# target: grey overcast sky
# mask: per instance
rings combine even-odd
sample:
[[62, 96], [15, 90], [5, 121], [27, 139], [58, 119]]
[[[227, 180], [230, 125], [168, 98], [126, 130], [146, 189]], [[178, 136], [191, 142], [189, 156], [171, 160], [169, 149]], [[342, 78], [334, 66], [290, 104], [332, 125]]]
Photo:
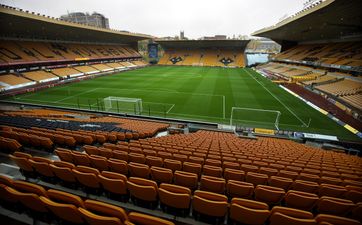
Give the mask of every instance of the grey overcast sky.
[[280, 18], [287, 14], [290, 15], [302, 9], [303, 3], [307, 0], [177, 0], [179, 1], [171, 0], [0, 0], [0, 3], [55, 17], [71, 12], [79, 11], [84, 12], [92, 12], [96, 11], [103, 14], [109, 18], [111, 28], [153, 35], [159, 37], [179, 35], [180, 30], [185, 30], [185, 36], [189, 38], [198, 38], [204, 36], [211, 36], [219, 34], [227, 35], [231, 37], [234, 35], [248, 35], [257, 30], [274, 24], [278, 22]]

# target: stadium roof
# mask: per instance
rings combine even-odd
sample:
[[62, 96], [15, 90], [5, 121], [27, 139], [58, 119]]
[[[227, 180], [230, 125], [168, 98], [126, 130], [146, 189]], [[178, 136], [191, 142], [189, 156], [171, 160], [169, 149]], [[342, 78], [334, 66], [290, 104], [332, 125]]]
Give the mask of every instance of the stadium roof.
[[309, 42], [325, 40], [362, 40], [362, 0], [325, 0], [314, 6], [308, 8], [290, 17], [289, 17], [273, 26], [262, 29], [255, 32], [251, 35], [270, 38], [276, 41]]
[[115, 43], [119, 44], [124, 43], [129, 43], [141, 40], [153, 38], [152, 36], [108, 29], [94, 27], [72, 22], [68, 22], [60, 19], [32, 13], [11, 7], [0, 5], [0, 24], [1, 30], [0, 35], [5, 38], [43, 39], [66, 41], [84, 42]]
[[166, 40], [156, 39], [155, 41], [160, 44], [163, 48], [167, 49], [171, 49], [180, 48], [187, 49], [208, 48], [225, 48], [240, 49], [244, 50], [250, 40]]

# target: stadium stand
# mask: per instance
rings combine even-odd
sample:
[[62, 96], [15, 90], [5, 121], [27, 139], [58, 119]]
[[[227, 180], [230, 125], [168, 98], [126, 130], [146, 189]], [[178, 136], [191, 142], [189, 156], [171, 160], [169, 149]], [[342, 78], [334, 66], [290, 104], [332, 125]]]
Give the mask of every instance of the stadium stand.
[[56, 75], [60, 77], [65, 77], [70, 76], [70, 77], [74, 76], [81, 75], [79, 71], [78, 71], [73, 68], [69, 68], [69, 67], [67, 68], [61, 68], [51, 69], [51, 72]]
[[[348, 154], [331, 144], [328, 150], [321, 149], [322, 143], [312, 142], [312, 138], [298, 139], [297, 134], [290, 140], [289, 132], [283, 138], [256, 136], [241, 137], [232, 132], [220, 131], [215, 124], [154, 118], [134, 117], [98, 112], [13, 104], [7, 103], [0, 111], [0, 214], [22, 222], [23, 215], [34, 220], [29, 223], [68, 224], [166, 225], [187, 224], [306, 225], [359, 225], [362, 220], [362, 160], [360, 156]], [[0, 84], [6, 95], [18, 94], [7, 90], [32, 85], [30, 89], [20, 89], [26, 93], [48, 81], [51, 86], [78, 80], [78, 76], [88, 78], [127, 69], [134, 69], [148, 65], [137, 51], [137, 41], [149, 38], [143, 35], [92, 28], [43, 16], [31, 14], [37, 27], [50, 30], [54, 21], [65, 30], [56, 39], [50, 31], [38, 41], [18, 40], [14, 38], [0, 41], [0, 66], [4, 66], [6, 73], [0, 76]], [[361, 83], [354, 68], [361, 65], [361, 42], [297, 44], [274, 57], [275, 61], [257, 67], [261, 71], [272, 75], [288, 89], [362, 130], [360, 121], [326, 98], [325, 95], [344, 101], [361, 110]], [[232, 40], [218, 41], [160, 41], [166, 52], [158, 63], [162, 65], [245, 67], [244, 49], [248, 41]], [[352, 66], [352, 70], [304, 65], [303, 61], [332, 65]], [[25, 17], [30, 13], [1, 5], [4, 12], [14, 11]], [[2, 16], [5, 25], [11, 24], [6, 16]], [[346, 146], [361, 146], [358, 142]], [[173, 135], [170, 128], [178, 128]], [[28, 67], [39, 67], [33, 71]]]
[[362, 42], [347, 42], [343, 43], [338, 43], [318, 44], [302, 45], [298, 45], [283, 52], [275, 56], [275, 59], [285, 59], [297, 61], [306, 61], [319, 62], [325, 64], [341, 65], [350, 66], [362, 66], [362, 57], [360, 53], [362, 46]]
[[58, 80], [59, 78], [51, 73], [44, 71], [31, 71], [33, 72], [28, 72], [22, 73], [23, 76], [29, 79], [34, 81], [45, 82], [53, 80]]
[[106, 45], [75, 44], [38, 42], [18, 41], [1, 41], [0, 44], [2, 54], [0, 58], [2, 62], [0, 66], [18, 64], [23, 64], [32, 63], [32, 64], [56, 61], [70, 61], [82, 59], [118, 59], [125, 58], [140, 57], [139, 53], [128, 46]]
[[246, 63], [245, 60], [244, 51], [248, 41], [236, 40], [187, 40], [170, 41], [168, 40], [156, 40], [164, 49], [164, 53], [157, 64], [162, 65], [172, 65], [195, 66], [209, 66], [213, 67], [217, 66], [222, 67], [228, 66], [233, 67], [245, 67]]
[[[181, 210], [178, 215], [187, 216], [192, 203], [192, 214], [198, 220], [209, 222], [217, 222], [224, 221], [225, 216], [237, 221], [250, 221], [250, 224], [262, 224], [269, 220], [277, 225], [283, 216], [293, 215], [292, 220], [297, 220], [296, 212], [308, 215], [308, 219], [314, 221], [326, 217], [359, 224], [358, 203], [362, 198], [360, 174], [362, 161], [359, 157], [331, 151], [325, 151], [290, 141], [271, 138], [260, 138], [256, 140], [240, 139], [229, 133], [204, 131], [200, 131], [189, 135], [174, 135], [157, 138], [141, 139], [115, 144], [105, 143], [99, 147], [84, 145], [81, 152], [58, 148], [54, 151], [62, 161], [52, 160], [19, 152], [15, 152], [10, 156], [19, 167], [22, 174], [26, 177], [37, 177], [46, 182], [50, 181], [64, 185], [70, 182], [87, 192], [99, 195], [104, 191], [110, 198], [128, 202], [127, 191], [129, 191], [132, 203], [138, 206], [155, 208], [161, 202], [163, 211], [170, 213], [168, 208]], [[180, 172], [162, 168], [162, 163], [170, 159], [176, 161], [178, 153], [185, 156]], [[21, 182], [2, 178], [2, 190], [12, 193], [12, 189], [20, 186], [13, 183]], [[244, 174], [237, 180], [227, 179], [226, 173], [231, 168]], [[196, 190], [192, 193], [186, 179], [190, 179], [192, 174], [196, 176]], [[220, 168], [221, 173], [208, 173], [210, 167]], [[16, 195], [10, 195], [5, 201], [16, 201]], [[148, 172], [135, 172], [135, 168], [141, 167]], [[245, 217], [235, 217], [236, 212], [245, 213]], [[263, 217], [251, 217], [257, 210]], [[184, 175], [183, 181], [176, 177], [179, 173]], [[156, 168], [154, 160], [144, 160], [157, 158], [159, 160]], [[191, 169], [190, 164], [195, 168], [198, 164], [200, 169]], [[123, 188], [115, 189], [113, 185], [119, 185]], [[269, 175], [265, 171], [276, 172]], [[26, 202], [19, 202], [29, 207]], [[256, 169], [251, 172], [251, 166]], [[156, 176], [155, 171], [161, 172]], [[215, 164], [219, 160], [220, 164]]]
[[169, 52], [166, 51], [160, 60], [158, 64], [163, 65], [176, 65], [197, 66], [224, 66], [245, 67], [245, 60], [243, 52], [235, 52], [228, 50], [212, 50], [206, 49], [208, 50], [172, 50]]

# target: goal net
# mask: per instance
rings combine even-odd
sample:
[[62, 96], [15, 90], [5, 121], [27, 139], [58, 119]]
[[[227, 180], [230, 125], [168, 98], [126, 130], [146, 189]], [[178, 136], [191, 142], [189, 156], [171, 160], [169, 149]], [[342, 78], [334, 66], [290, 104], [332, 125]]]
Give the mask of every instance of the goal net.
[[279, 130], [279, 123], [280, 115], [281, 115], [280, 111], [249, 108], [232, 107], [230, 119], [230, 126], [237, 128], [244, 127], [255, 127], [260, 128], [275, 129]]
[[119, 97], [110, 96], [103, 99], [104, 103], [104, 107], [105, 111], [110, 112], [118, 112], [129, 113], [133, 113], [138, 115], [142, 113], [143, 109], [142, 104], [142, 99], [138, 98], [135, 98]]

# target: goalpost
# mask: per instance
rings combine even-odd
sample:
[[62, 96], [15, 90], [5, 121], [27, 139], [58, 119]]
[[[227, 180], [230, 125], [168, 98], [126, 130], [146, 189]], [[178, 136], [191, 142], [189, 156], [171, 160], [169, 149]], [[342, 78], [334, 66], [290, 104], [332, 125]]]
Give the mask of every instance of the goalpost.
[[230, 126], [238, 127], [245, 126], [256, 126], [262, 128], [266, 128], [275, 127], [278, 131], [279, 129], [279, 122], [281, 114], [280, 111], [273, 110], [269, 110], [250, 108], [232, 107], [231, 111], [230, 122]]
[[136, 98], [118, 97], [110, 96], [103, 99], [105, 111], [112, 112], [116, 112], [133, 113], [138, 115], [142, 113], [143, 109], [142, 104], [142, 99], [138, 98]]

